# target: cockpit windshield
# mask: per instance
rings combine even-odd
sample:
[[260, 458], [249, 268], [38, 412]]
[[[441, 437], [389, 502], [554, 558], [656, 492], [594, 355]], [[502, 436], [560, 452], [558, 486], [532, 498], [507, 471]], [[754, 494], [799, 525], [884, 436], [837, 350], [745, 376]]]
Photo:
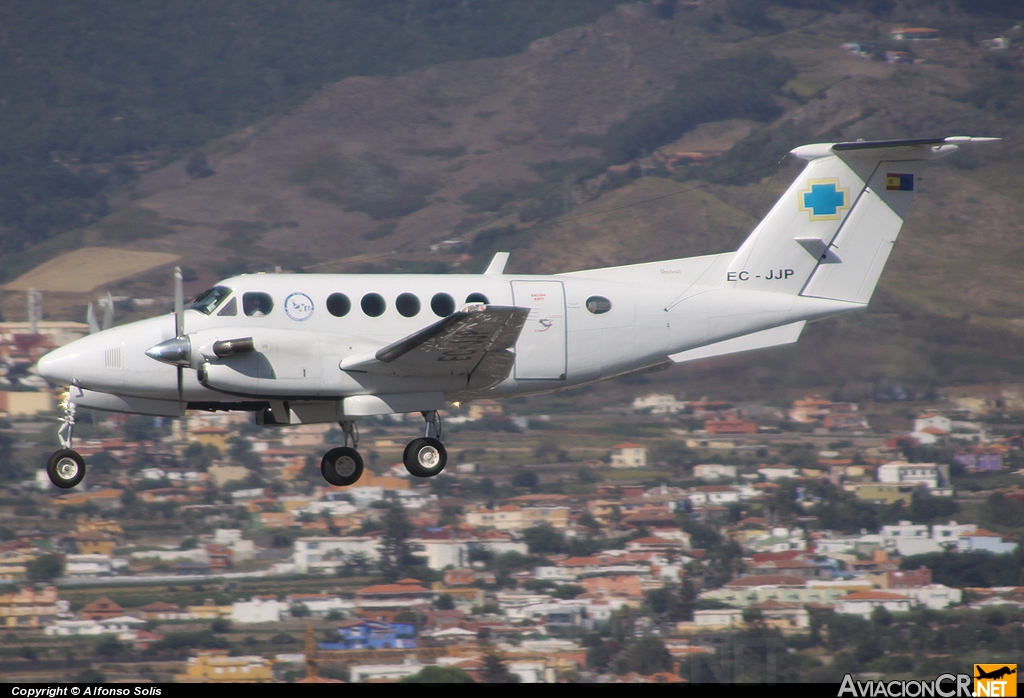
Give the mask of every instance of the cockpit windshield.
[[187, 308], [197, 310], [206, 315], [210, 315], [233, 291], [227, 287], [217, 286], [200, 294]]

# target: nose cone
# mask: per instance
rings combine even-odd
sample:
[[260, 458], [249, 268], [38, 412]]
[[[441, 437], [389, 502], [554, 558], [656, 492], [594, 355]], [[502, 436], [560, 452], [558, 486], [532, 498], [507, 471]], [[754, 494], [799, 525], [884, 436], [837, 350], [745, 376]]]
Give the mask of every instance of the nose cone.
[[74, 359], [77, 352], [71, 348], [71, 345], [66, 345], [47, 354], [38, 361], [37, 368], [39, 375], [54, 384], [63, 385], [70, 385], [74, 378]]

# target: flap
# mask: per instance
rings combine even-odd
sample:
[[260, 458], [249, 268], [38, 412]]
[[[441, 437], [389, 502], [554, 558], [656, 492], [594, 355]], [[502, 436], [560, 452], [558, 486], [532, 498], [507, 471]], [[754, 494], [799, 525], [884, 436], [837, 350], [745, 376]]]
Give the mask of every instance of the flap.
[[397, 376], [414, 377], [465, 375], [472, 373], [488, 352], [504, 351], [514, 346], [529, 314], [529, 308], [476, 304], [467, 307], [407, 337], [381, 349], [371, 356], [354, 356], [342, 362], [341, 367], [345, 371], [380, 373]]

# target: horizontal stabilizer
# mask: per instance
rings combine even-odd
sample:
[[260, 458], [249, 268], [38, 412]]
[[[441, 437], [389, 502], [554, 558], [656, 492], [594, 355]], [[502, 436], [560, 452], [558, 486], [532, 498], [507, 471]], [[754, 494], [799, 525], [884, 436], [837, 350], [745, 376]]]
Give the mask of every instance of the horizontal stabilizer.
[[471, 375], [480, 367], [500, 367], [488, 382], [492, 384], [506, 378], [512, 365], [510, 349], [515, 346], [529, 313], [529, 308], [477, 304], [469, 306], [407, 337], [377, 351], [371, 356], [352, 356], [341, 363], [341, 370], [420, 378]]
[[667, 358], [674, 362], [678, 363], [732, 354], [746, 351], [790, 344], [797, 341], [806, 323], [804, 320], [794, 323], [757, 332], [671, 355]]

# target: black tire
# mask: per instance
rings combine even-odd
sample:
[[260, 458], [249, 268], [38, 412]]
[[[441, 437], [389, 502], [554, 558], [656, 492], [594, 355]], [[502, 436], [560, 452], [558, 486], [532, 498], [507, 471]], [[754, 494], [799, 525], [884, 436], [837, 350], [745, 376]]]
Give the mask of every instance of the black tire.
[[53, 453], [48, 460], [46, 470], [48, 477], [55, 486], [64, 489], [74, 488], [83, 480], [86, 470], [86, 465], [82, 456], [74, 450], [68, 449], [62, 449]]
[[363, 460], [360, 455], [354, 448], [340, 447], [329, 450], [323, 457], [321, 464], [321, 473], [325, 480], [332, 485], [339, 486], [348, 486], [354, 484], [362, 475], [364, 468]]
[[414, 440], [408, 444], [405, 450], [403, 459], [405, 467], [411, 475], [422, 478], [433, 477], [442, 472], [447, 462], [447, 455], [446, 450], [439, 440], [432, 438], [422, 438]]

